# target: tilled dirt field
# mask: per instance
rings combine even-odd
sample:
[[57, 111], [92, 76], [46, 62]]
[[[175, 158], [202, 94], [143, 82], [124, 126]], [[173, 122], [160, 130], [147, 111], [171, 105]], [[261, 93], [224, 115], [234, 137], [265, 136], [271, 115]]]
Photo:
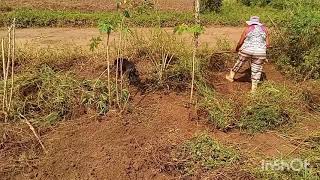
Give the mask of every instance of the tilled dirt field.
[[[249, 159], [257, 158], [278, 157], [292, 153], [296, 150], [297, 145], [275, 132], [260, 133], [252, 136], [244, 134], [237, 130], [226, 132], [219, 131], [209, 124], [192, 108], [187, 108], [188, 93], [180, 92], [157, 91], [144, 94], [138, 94], [132, 97], [131, 108], [131, 113], [127, 113], [120, 116], [112, 111], [105, 117], [97, 119], [87, 115], [68, 121], [59, 124], [41, 137], [49, 153], [40, 156], [37, 164], [31, 169], [15, 177], [2, 177], [6, 179], [172, 179], [177, 177], [172, 177], [159, 169], [159, 153], [166, 147], [179, 144], [201, 132], [207, 132], [213, 139], [236, 148]], [[20, 45], [27, 42], [32, 43], [35, 47], [59, 44], [74, 44], [86, 47], [91, 37], [99, 32], [94, 29], [56, 28], [46, 29], [23, 29], [17, 31], [17, 40]], [[232, 83], [226, 82], [224, 78], [226, 72], [208, 73], [207, 81], [215, 87], [217, 91], [227, 97], [233, 98], [250, 90], [250, 83], [245, 81]], [[201, 44], [208, 43], [211, 47], [218, 37], [224, 36], [235, 43], [240, 36], [242, 28], [212, 27], [207, 29], [201, 40]], [[267, 75], [267, 79], [279, 83], [290, 83], [282, 74], [278, 72], [272, 64], [267, 64], [264, 71]], [[313, 121], [298, 124], [292, 129], [306, 136], [320, 128], [319, 123]], [[237, 172], [223, 175], [220, 179], [235, 179], [243, 174]], [[243, 71], [237, 78], [247, 75]], [[137, 64], [137, 66], [142, 68], [145, 66]], [[219, 179], [215, 175], [212, 179]], [[139, 29], [144, 32], [148, 29]]]

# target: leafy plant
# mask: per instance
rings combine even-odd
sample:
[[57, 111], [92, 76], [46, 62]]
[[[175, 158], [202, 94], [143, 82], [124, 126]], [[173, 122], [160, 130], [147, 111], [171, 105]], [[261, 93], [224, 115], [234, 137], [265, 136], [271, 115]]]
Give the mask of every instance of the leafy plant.
[[86, 107], [95, 109], [99, 115], [106, 115], [110, 108], [110, 104], [112, 104], [113, 103], [108, 101], [112, 98], [109, 98], [109, 91], [107, 86], [103, 81], [97, 80], [99, 81], [84, 81], [81, 86], [83, 91], [81, 101], [81, 103], [85, 105]]
[[318, 28], [320, 24], [318, 16], [315, 12], [303, 8], [303, 9], [297, 11], [290, 21], [286, 24], [286, 28], [283, 34], [278, 39], [275, 44], [276, 48], [273, 53], [275, 58], [278, 65], [283, 71], [287, 72], [292, 75], [294, 74], [298, 79], [302, 79], [306, 80], [311, 78], [316, 79], [320, 78], [319, 73], [320, 69], [319, 64], [319, 56], [320, 52], [318, 43], [320, 40], [320, 32]]

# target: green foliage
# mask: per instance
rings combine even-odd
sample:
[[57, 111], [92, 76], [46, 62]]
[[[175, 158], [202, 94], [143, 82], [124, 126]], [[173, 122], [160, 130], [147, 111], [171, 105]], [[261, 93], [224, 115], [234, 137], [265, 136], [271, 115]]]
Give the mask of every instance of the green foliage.
[[133, 32], [131, 37], [128, 41], [128, 51], [135, 55], [148, 61], [152, 64], [152, 69], [151, 69], [154, 73], [154, 77], [152, 77], [152, 81], [158, 86], [161, 87], [164, 85], [174, 85], [174, 81], [180, 79], [185, 79], [189, 77], [189, 74], [192, 68], [190, 60], [191, 51], [187, 47], [177, 36], [164, 30], [160, 28], [157, 28], [152, 30], [147, 34], [145, 36], [141, 36], [134, 32]]
[[[85, 105], [87, 107], [96, 110], [99, 115], [107, 115], [105, 114], [109, 111], [108, 92], [108, 87], [105, 81], [97, 80], [99, 81], [87, 80], [83, 82], [82, 83], [81, 85], [83, 93], [82, 91], [81, 103]], [[110, 94], [114, 95], [115, 91]]]
[[301, 93], [301, 97], [302, 101], [306, 104], [307, 109], [311, 110], [312, 111], [320, 112], [320, 83], [315, 81], [315, 82], [308, 83], [308, 87], [304, 87]]
[[99, 28], [100, 33], [104, 33], [111, 34], [112, 31], [115, 30], [116, 27], [118, 26], [119, 22], [118, 22], [107, 20], [103, 21], [99, 21], [98, 26], [98, 30]]
[[287, 112], [278, 105], [269, 105], [257, 104], [259, 105], [254, 105], [246, 108], [241, 120], [240, 127], [248, 130], [253, 133], [262, 131], [275, 129], [275, 128], [280, 126], [286, 123], [290, 120], [288, 116]]
[[176, 33], [180, 35], [183, 33], [193, 33], [198, 35], [202, 34], [205, 30], [203, 26], [199, 25], [187, 26], [189, 25], [183, 24], [182, 25], [176, 26], [174, 29], [174, 33]]
[[223, 0], [200, 0], [200, 11], [201, 13], [210, 12], [215, 12], [217, 13], [221, 11], [221, 7], [222, 7]]
[[71, 115], [72, 109], [76, 105], [73, 100], [77, 91], [78, 83], [70, 74], [66, 74], [54, 72], [49, 66], [44, 66], [35, 72], [30, 72], [21, 76], [18, 76], [15, 83], [17, 85], [14, 87], [13, 110], [10, 115], [11, 119], [19, 119], [19, 114], [20, 114], [28, 118], [41, 119], [47, 122], [53, 123], [56, 121]]
[[204, 110], [208, 113], [209, 122], [213, 124], [218, 128], [222, 130], [226, 130], [232, 126], [235, 122], [236, 121], [235, 108], [236, 108], [234, 103], [226, 98], [220, 95], [215, 92], [209, 87], [203, 83], [197, 81], [196, 85], [197, 91], [201, 97], [200, 104], [200, 108]]
[[246, 5], [247, 6], [265, 6], [271, 3], [273, 1], [271, 0], [240, 0], [242, 4]]
[[90, 48], [90, 51], [93, 51], [98, 48], [98, 46], [102, 41], [101, 37], [99, 36], [97, 37], [92, 37], [90, 41], [90, 46], [89, 44]]
[[[123, 16], [123, 12], [91, 12], [69, 11], [46, 10], [19, 8], [6, 13], [1, 13], [0, 20], [0, 26], [5, 26], [12, 22], [13, 18], [17, 18], [17, 27], [63, 27], [67, 26], [76, 27], [96, 27], [101, 20], [107, 20], [111, 22], [119, 22]], [[276, 23], [281, 24], [289, 20], [287, 16], [291, 14], [291, 11], [287, 10], [280, 11], [277, 9], [270, 7], [261, 8], [257, 6], [251, 7], [247, 7], [239, 3], [232, 1], [225, 1], [219, 14], [212, 12], [205, 13], [200, 16], [203, 25], [227, 25], [238, 26], [243, 24], [243, 20], [247, 19], [253, 14], [258, 14], [262, 19], [264, 23], [271, 25], [271, 23], [267, 15], [271, 17]], [[170, 11], [156, 11], [151, 9], [144, 13], [138, 13], [134, 10], [130, 10], [130, 19], [127, 23], [131, 26], [144, 27], [152, 27], [156, 26], [165, 27], [173, 27], [184, 23], [189, 25], [194, 24], [194, 16], [190, 12]]]
[[258, 90], [255, 94], [248, 97], [248, 101], [245, 105], [245, 107], [242, 113], [241, 118], [239, 123], [239, 127], [244, 129], [252, 133], [264, 131], [277, 128], [282, 125], [292, 122], [296, 114], [301, 113], [301, 109], [304, 107], [299, 107], [301, 100], [297, 92], [290, 91], [287, 87], [270, 83], [264, 83]]
[[225, 147], [212, 139], [211, 137], [206, 134], [201, 134], [194, 137], [177, 148], [173, 153], [173, 158], [178, 160], [182, 163], [179, 164], [179, 169], [183, 175], [192, 175], [210, 170], [215, 169], [229, 165], [238, 161], [240, 156], [233, 150], [229, 148]]
[[320, 48], [318, 43], [320, 40], [320, 33], [319, 29], [320, 23], [320, 18], [319, 14], [315, 11], [311, 11], [308, 9], [303, 8], [295, 13], [287, 24], [285, 29], [283, 35], [277, 39], [275, 44], [276, 48], [273, 53], [277, 63], [280, 68], [284, 71], [290, 74], [294, 74], [297, 78], [302, 79], [307, 79], [311, 78], [316, 79], [320, 78], [319, 74], [320, 70], [319, 62]]

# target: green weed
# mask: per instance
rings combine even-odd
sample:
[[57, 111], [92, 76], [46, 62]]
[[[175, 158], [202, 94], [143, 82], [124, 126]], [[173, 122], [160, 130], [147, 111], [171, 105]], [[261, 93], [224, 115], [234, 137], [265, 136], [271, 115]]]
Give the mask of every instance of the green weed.
[[281, 85], [277, 85], [273, 83], [264, 83], [255, 94], [249, 96], [242, 113], [241, 118], [239, 124], [240, 128], [246, 129], [248, 131], [252, 133], [255, 132], [259, 132], [267, 130], [274, 129], [280, 126], [288, 123], [293, 121], [296, 114], [301, 113], [303, 107], [298, 103], [301, 102], [299, 95], [294, 94], [297, 93], [290, 90], [285, 86]]
[[187, 176], [198, 175], [196, 174], [203, 173], [215, 169], [230, 165], [230, 164], [235, 163], [239, 160], [239, 156], [236, 151], [230, 148], [224, 146], [215, 141], [209, 136], [206, 134], [200, 134], [187, 141], [181, 145], [176, 148], [172, 153], [173, 162], [175, 169], [173, 170], [179, 171], [182, 175]]
[[28, 118], [37, 119], [43, 119], [52, 122], [60, 119], [66, 117], [71, 114], [72, 110], [76, 105], [73, 101], [76, 97], [78, 89], [78, 83], [76, 79], [70, 74], [66, 74], [58, 73], [54, 72], [49, 66], [44, 66], [35, 72], [31, 72], [20, 75], [16, 78], [16, 87], [14, 87], [13, 110], [11, 116], [13, 120], [19, 119], [20, 114]]
[[209, 122], [213, 124], [218, 128], [224, 130], [226, 130], [232, 127], [236, 120], [235, 108], [234, 103], [230, 100], [229, 100], [215, 92], [209, 87], [206, 85], [202, 83], [197, 82], [196, 85], [198, 94], [201, 96], [200, 99], [199, 104], [201, 109], [205, 110], [208, 114]]
[[284, 28], [280, 36], [275, 36], [274, 43], [275, 49], [272, 50], [273, 58], [280, 69], [290, 75], [296, 79], [300, 80], [315, 79], [319, 79], [320, 77], [319, 70], [320, 72], [319, 60], [320, 52], [318, 43], [320, 39], [320, 34], [318, 30], [320, 23], [319, 19], [320, 16], [317, 10], [310, 9], [304, 6], [296, 6], [294, 14], [287, 18], [291, 20], [284, 24]]

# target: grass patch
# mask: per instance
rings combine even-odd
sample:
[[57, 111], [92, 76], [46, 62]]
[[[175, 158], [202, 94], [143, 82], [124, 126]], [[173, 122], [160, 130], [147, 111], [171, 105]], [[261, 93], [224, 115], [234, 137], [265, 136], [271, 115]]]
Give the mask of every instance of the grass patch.
[[190, 59], [192, 53], [189, 47], [183, 43], [183, 40], [180, 40], [179, 37], [171, 32], [166, 31], [160, 28], [155, 28], [146, 33], [144, 36], [140, 36], [137, 32], [133, 33], [132, 34], [128, 41], [129, 46], [128, 53], [133, 59], [137, 59], [142, 60], [151, 67], [149, 70], [152, 74], [148, 79], [150, 88], [151, 86], [155, 88], [168, 88], [176, 90], [185, 90], [189, 86], [189, 82], [191, 82], [191, 69], [192, 71], [191, 57]]
[[86, 112], [80, 109], [86, 108], [95, 110], [100, 115], [104, 115], [109, 111], [107, 86], [105, 81], [87, 80], [84, 81], [75, 77], [74, 75], [69, 72], [54, 71], [53, 69], [48, 66], [44, 65], [36, 71], [22, 73], [17, 76], [15, 82], [13, 102], [12, 109], [8, 118], [12, 121], [19, 120], [21, 115], [25, 116], [26, 118], [53, 124], [61, 120], [76, 117]]
[[320, 112], [320, 81], [315, 81], [307, 83], [307, 86], [302, 88], [303, 89], [301, 95], [303, 100], [306, 105], [307, 108], [311, 111]]
[[71, 74], [66, 74], [55, 72], [48, 66], [44, 66], [38, 70], [39, 71], [26, 73], [19, 75], [16, 79], [14, 90], [13, 105], [13, 110], [11, 114], [11, 119], [19, 119], [19, 114], [23, 115], [28, 118], [37, 119], [53, 123], [67, 116], [71, 113], [76, 103], [72, 100], [76, 98], [76, 91], [78, 91], [79, 83]]
[[201, 109], [206, 111], [208, 116], [208, 121], [213, 124], [216, 128], [223, 130], [227, 130], [233, 126], [236, 121], [236, 116], [235, 107], [234, 103], [230, 100], [216, 93], [216, 92], [206, 85], [198, 82], [196, 85], [197, 85], [197, 91], [201, 97], [200, 96], [200, 100], [199, 104]]
[[195, 176], [209, 171], [227, 166], [237, 162], [239, 160], [239, 156], [236, 151], [230, 148], [224, 146], [213, 140], [211, 137], [206, 134], [200, 134], [173, 149], [170, 154], [170, 163], [166, 162], [167, 165], [165, 165], [163, 171], [166, 171], [170, 173], [177, 173], [186, 177], [191, 176]]
[[252, 133], [275, 129], [275, 128], [293, 121], [296, 114], [301, 112], [302, 107], [298, 104], [301, 102], [300, 96], [296, 94], [298, 92], [292, 92], [289, 88], [285, 86], [267, 82], [262, 85], [254, 95], [249, 96], [244, 109], [239, 123], [239, 127], [248, 131]]

